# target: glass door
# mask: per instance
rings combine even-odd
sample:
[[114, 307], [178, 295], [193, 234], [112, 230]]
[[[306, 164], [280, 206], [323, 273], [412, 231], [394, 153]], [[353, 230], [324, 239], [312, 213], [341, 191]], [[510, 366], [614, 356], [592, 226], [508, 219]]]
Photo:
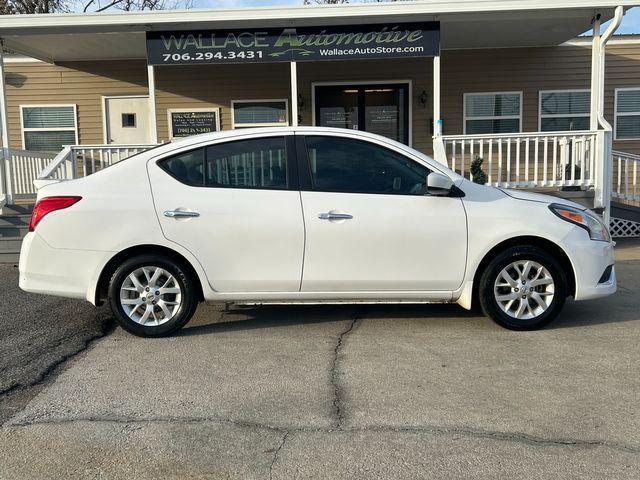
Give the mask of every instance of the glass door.
[[379, 84], [359, 85], [339, 85], [315, 86], [315, 124], [321, 126], [354, 129], [366, 131], [382, 135], [408, 145], [409, 137], [409, 111], [408, 84]]

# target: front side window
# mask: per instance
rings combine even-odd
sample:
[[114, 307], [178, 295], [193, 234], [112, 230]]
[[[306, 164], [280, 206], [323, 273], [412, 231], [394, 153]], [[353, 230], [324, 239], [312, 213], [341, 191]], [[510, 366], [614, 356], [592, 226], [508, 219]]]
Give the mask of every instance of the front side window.
[[509, 92], [499, 93], [472, 93], [464, 95], [464, 107], [465, 121], [464, 126], [465, 134], [483, 134], [516, 133], [521, 131], [521, 100], [522, 96], [521, 92]]
[[616, 90], [615, 113], [615, 139], [640, 139], [640, 88]]
[[51, 106], [21, 106], [22, 131], [23, 135], [23, 145], [26, 150], [58, 152], [66, 145], [73, 145], [77, 143], [77, 133], [76, 110], [74, 105], [53, 105]]
[[288, 125], [288, 109], [286, 100], [260, 100], [256, 101], [232, 101], [232, 118], [233, 128], [263, 127], [274, 126], [284, 126]]
[[219, 187], [228, 188], [286, 189], [287, 185], [285, 137], [268, 137], [248, 140], [239, 140], [216, 144], [172, 156], [159, 162], [160, 167], [175, 178], [183, 183], [193, 186]]
[[565, 91], [540, 91], [540, 131], [561, 131], [588, 130], [590, 121], [590, 94], [589, 90], [569, 90]]
[[360, 193], [387, 194], [424, 195], [426, 188], [426, 178], [429, 172], [427, 168], [403, 155], [389, 149], [364, 141], [338, 137], [308, 136], [306, 142], [313, 189], [318, 191]]

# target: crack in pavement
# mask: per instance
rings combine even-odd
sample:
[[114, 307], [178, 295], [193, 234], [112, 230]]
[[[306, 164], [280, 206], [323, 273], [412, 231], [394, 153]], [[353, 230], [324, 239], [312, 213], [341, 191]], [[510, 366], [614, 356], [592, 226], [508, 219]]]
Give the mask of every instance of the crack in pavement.
[[281, 443], [276, 452], [281, 450], [290, 434], [295, 433], [325, 433], [329, 434], [344, 433], [362, 433], [375, 432], [409, 434], [425, 434], [437, 436], [464, 437], [486, 439], [525, 444], [533, 446], [544, 446], [594, 448], [602, 447], [627, 453], [640, 454], [640, 447], [631, 446], [616, 442], [611, 442], [604, 440], [586, 440], [566, 437], [562, 438], [550, 438], [518, 432], [511, 432], [495, 430], [478, 429], [466, 427], [452, 427], [432, 425], [401, 426], [395, 425], [376, 425], [360, 427], [336, 428], [279, 426], [249, 421], [228, 419], [208, 416], [204, 417], [137, 417], [115, 416], [88, 416], [84, 417], [30, 421], [15, 421], [4, 425], [2, 429], [19, 428], [47, 425], [60, 426], [68, 424], [81, 423], [147, 424], [160, 423], [180, 423], [184, 424], [215, 423], [231, 425], [242, 428], [267, 430], [284, 433]]
[[[84, 339], [79, 347], [54, 360], [38, 373], [34, 379], [26, 383], [14, 383], [4, 389], [0, 390], [0, 397], [6, 395], [11, 394], [17, 391], [35, 387], [49, 380], [49, 376], [59, 367], [63, 365], [90, 348], [94, 343], [110, 334], [115, 329], [115, 325], [113, 321], [105, 323], [102, 327], [101, 332], [90, 336]], [[55, 346], [60, 346], [67, 340], [74, 338], [73, 336], [69, 335], [59, 339]]]
[[277, 449], [275, 450], [274, 454], [269, 470], [269, 479], [272, 480], [273, 476], [273, 469], [277, 461], [279, 453], [284, 446], [288, 436], [289, 436], [290, 432], [291, 431], [286, 431], [283, 437], [282, 438], [281, 442]]
[[329, 373], [330, 381], [334, 388], [333, 403], [334, 412], [336, 419], [336, 429], [341, 430], [344, 424], [344, 415], [341, 398], [342, 394], [338, 378], [338, 357], [343, 343], [344, 337], [350, 333], [354, 328], [358, 319], [358, 317], [354, 315], [351, 319], [350, 323], [346, 330], [340, 333], [333, 351], [333, 357]]

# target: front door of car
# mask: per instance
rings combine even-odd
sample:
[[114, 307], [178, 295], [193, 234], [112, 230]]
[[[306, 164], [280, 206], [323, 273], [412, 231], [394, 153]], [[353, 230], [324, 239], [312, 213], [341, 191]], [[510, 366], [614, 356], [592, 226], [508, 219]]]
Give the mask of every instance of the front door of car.
[[298, 292], [300, 287], [304, 245], [304, 230], [295, 163], [295, 150], [292, 134], [262, 135], [258, 137], [248, 134], [247, 136], [193, 148], [158, 161], [151, 161], [148, 167], [156, 211], [164, 235], [168, 239], [181, 245], [195, 255], [205, 270], [211, 287], [218, 292]]
[[425, 193], [425, 180], [429, 170], [425, 165], [394, 150], [378, 144], [346, 136], [308, 135], [297, 140], [299, 157], [308, 157], [300, 164], [303, 189], [301, 193], [306, 231], [305, 257], [302, 286], [302, 292], [422, 291], [451, 291], [460, 286], [465, 271], [467, 238], [465, 212], [460, 198], [430, 196]]

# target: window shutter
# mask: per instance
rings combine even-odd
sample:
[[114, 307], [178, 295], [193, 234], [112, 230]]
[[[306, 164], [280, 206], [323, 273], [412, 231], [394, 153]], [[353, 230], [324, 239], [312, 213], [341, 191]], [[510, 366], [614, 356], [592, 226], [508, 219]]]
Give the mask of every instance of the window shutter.
[[285, 102], [239, 102], [234, 104], [234, 124], [282, 124], [286, 123], [286, 106]]
[[57, 106], [53, 107], [23, 107], [23, 124], [25, 128], [75, 128], [75, 121], [74, 108], [71, 106]]
[[635, 139], [640, 138], [640, 89], [634, 89], [632, 90], [618, 90], [616, 104], [616, 139]]
[[557, 115], [588, 114], [590, 113], [590, 91], [568, 91], [564, 92], [541, 92], [541, 115]]

